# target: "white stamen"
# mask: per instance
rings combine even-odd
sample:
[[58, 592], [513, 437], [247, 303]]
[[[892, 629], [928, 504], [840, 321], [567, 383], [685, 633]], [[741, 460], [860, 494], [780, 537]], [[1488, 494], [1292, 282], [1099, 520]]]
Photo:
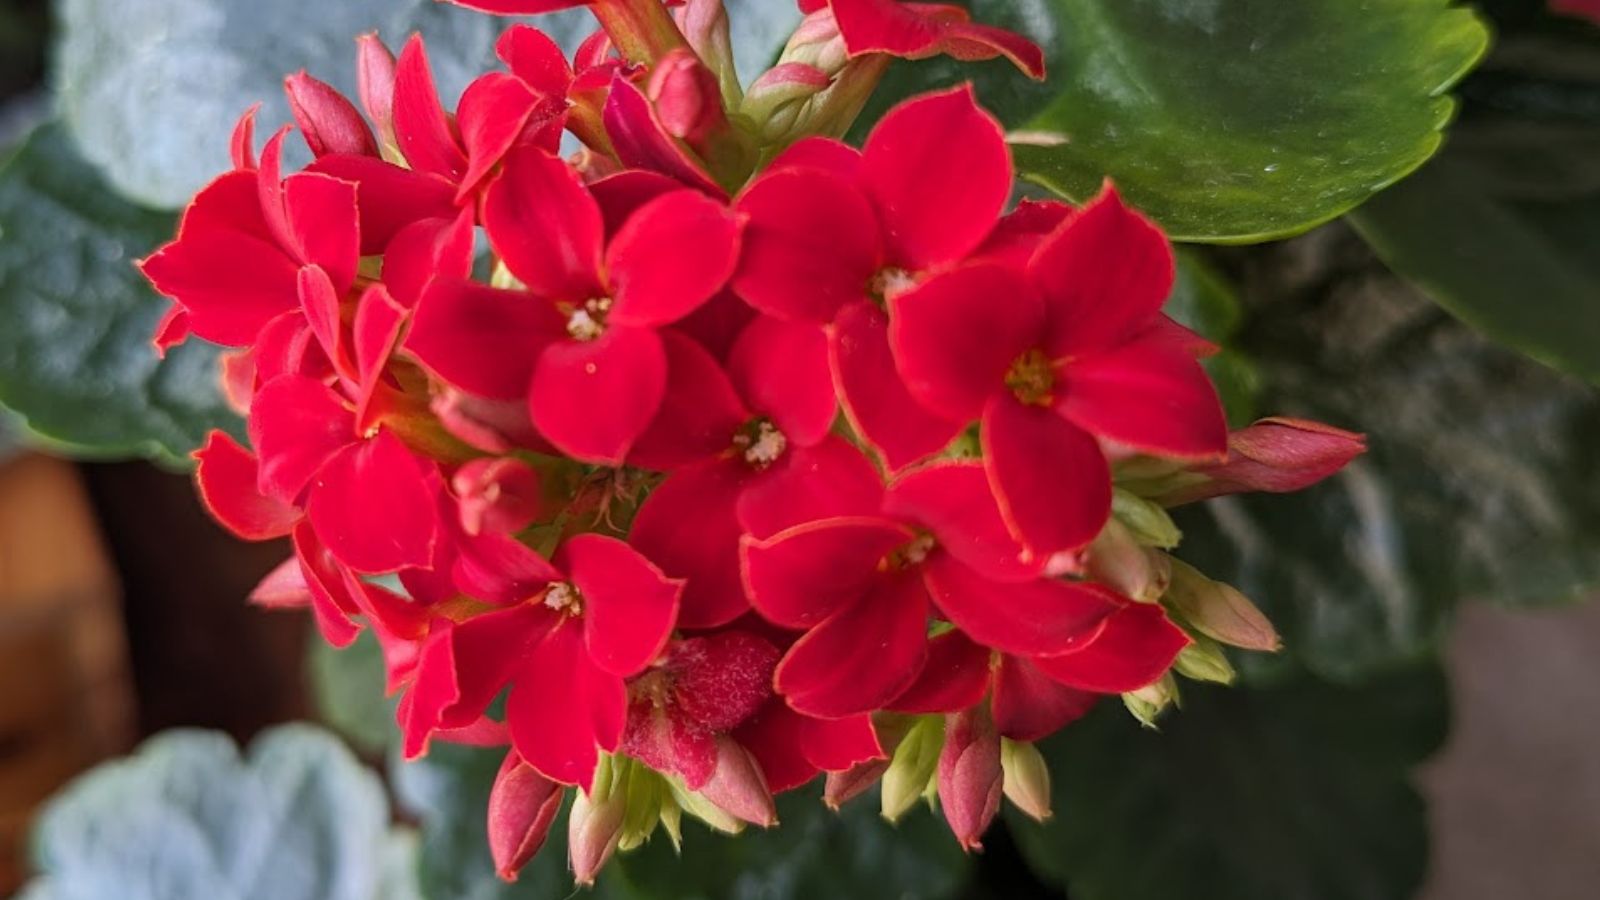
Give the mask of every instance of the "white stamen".
[[935, 546], [935, 539], [930, 535], [922, 535], [905, 547], [904, 554], [907, 565], [918, 565], [924, 562]]
[[878, 273], [873, 280], [871, 287], [873, 293], [879, 297], [888, 300], [915, 287], [917, 283], [915, 277], [908, 271], [898, 268], [885, 268]]
[[757, 434], [744, 453], [745, 462], [755, 466], [767, 466], [776, 461], [787, 449], [787, 437], [771, 423], [764, 421], [758, 424]]
[[550, 585], [547, 589], [544, 600], [545, 605], [559, 612], [569, 612], [575, 614], [581, 612], [580, 598], [575, 588], [570, 584], [563, 582], [558, 582]]
[[591, 341], [597, 339], [603, 333], [603, 326], [590, 313], [587, 309], [578, 309], [569, 317], [566, 327], [570, 336], [579, 341]]

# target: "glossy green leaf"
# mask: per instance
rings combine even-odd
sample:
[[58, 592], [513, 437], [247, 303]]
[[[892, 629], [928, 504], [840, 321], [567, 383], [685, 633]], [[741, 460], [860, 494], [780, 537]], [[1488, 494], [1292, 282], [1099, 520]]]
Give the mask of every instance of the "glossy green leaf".
[[1043, 745], [1052, 770], [1055, 818], [1043, 827], [1012, 813], [1012, 831], [1034, 870], [1066, 887], [1074, 900], [1402, 900], [1420, 887], [1428, 856], [1424, 805], [1410, 782], [1411, 770], [1439, 747], [1447, 726], [1447, 689], [1440, 669], [1428, 666], [1384, 676], [1361, 688], [1339, 688], [1301, 676], [1271, 689], [1233, 689], [1184, 684], [1182, 709], [1162, 718], [1160, 731], [1143, 730], [1118, 704], [1108, 702]]
[[1352, 679], [1432, 652], [1457, 602], [1472, 597], [1510, 605], [1574, 601], [1600, 589], [1600, 437], [1600, 392], [1494, 345], [1431, 304], [1380, 265], [1348, 230], [1336, 227], [1307, 239], [1252, 253], [1245, 280], [1249, 316], [1233, 344], [1259, 367], [1262, 412], [1302, 416], [1367, 433], [1371, 452], [1333, 480], [1298, 494], [1226, 497], [1176, 511], [1186, 539], [1177, 554], [1215, 578], [1235, 584], [1262, 607], [1282, 631], [1287, 650], [1276, 657], [1248, 654], [1239, 660], [1245, 672], [1260, 678], [1298, 663], [1333, 679]]
[[148, 740], [132, 758], [103, 765], [70, 785], [46, 807], [35, 833], [36, 859], [43, 876], [30, 887], [29, 900], [199, 900], [399, 900], [417, 896], [410, 882], [405, 835], [391, 831], [388, 805], [380, 781], [331, 736], [307, 725], [279, 726], [256, 740], [244, 756], [226, 735], [181, 729]]
[[238, 428], [238, 421], [219, 394], [215, 348], [194, 340], [159, 359], [149, 338], [167, 304], [147, 287], [132, 264], [173, 232], [174, 217], [141, 209], [117, 197], [82, 159], [61, 127], [47, 126], [36, 132], [0, 171], [0, 402], [24, 416], [31, 431], [66, 450], [95, 456], [142, 455], [179, 465], [212, 427]]

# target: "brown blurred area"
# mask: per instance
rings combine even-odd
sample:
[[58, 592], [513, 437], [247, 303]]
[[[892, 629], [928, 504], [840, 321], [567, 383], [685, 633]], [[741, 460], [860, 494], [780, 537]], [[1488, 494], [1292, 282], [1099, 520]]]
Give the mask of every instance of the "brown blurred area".
[[188, 477], [137, 463], [77, 465], [40, 455], [25, 454], [0, 464], [0, 683], [8, 686], [0, 695], [0, 896], [16, 888], [25, 870], [27, 826], [39, 802], [93, 763], [130, 750], [139, 739], [166, 728], [192, 726], [221, 729], [243, 740], [270, 724], [306, 715], [302, 676], [307, 624], [304, 616], [266, 613], [243, 602], [257, 580], [290, 552], [284, 542], [250, 545], [234, 540], [205, 516]]

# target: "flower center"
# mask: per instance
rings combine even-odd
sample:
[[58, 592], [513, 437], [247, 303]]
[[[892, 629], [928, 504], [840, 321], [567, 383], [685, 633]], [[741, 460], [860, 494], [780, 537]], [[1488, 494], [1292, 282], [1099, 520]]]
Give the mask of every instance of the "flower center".
[[787, 449], [787, 438], [769, 419], [756, 419], [734, 436], [733, 442], [736, 447], [741, 449], [744, 460], [750, 465], [759, 470], [767, 468], [779, 459]]
[[1028, 405], [1051, 406], [1056, 380], [1054, 365], [1041, 349], [1032, 349], [1020, 356], [1012, 365], [1005, 378], [1005, 384], [1021, 402]]
[[918, 536], [885, 556], [880, 562], [878, 567], [880, 571], [898, 571], [922, 564], [937, 545], [935, 539], [930, 533]]
[[605, 321], [613, 302], [610, 298], [592, 298], [579, 305], [574, 306], [568, 314], [566, 329], [569, 335], [576, 340], [586, 342], [598, 339], [605, 332]]
[[543, 601], [544, 605], [558, 612], [573, 616], [581, 614], [582, 610], [582, 597], [572, 584], [565, 582], [557, 582], [549, 585], [546, 590]]
[[878, 272], [869, 283], [869, 293], [883, 302], [914, 287], [917, 283], [915, 277], [907, 270], [896, 267], [886, 267]]

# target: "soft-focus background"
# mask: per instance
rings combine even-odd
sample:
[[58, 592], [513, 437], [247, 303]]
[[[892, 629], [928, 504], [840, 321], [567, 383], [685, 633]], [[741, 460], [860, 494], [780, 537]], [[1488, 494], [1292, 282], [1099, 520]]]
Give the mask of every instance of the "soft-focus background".
[[[1600, 879], [1600, 605], [1585, 602], [1600, 584], [1600, 399], [1591, 385], [1506, 348], [1593, 378], [1600, 362], [1600, 28], [1548, 16], [1539, 1], [1482, 3], [1501, 35], [1492, 57], [1461, 86], [1463, 114], [1440, 157], [1354, 214], [1283, 243], [1185, 251], [1186, 276], [1172, 310], [1229, 348], [1215, 368], [1236, 419], [1283, 411], [1369, 432], [1374, 453], [1344, 476], [1301, 497], [1225, 501], [1185, 515], [1185, 555], [1247, 591], [1284, 629], [1290, 652], [1271, 662], [1241, 660], [1245, 682], [1231, 690], [1195, 688], [1158, 734], [1142, 733], [1114, 701], [1052, 745], [1058, 819], [1046, 829], [1009, 816], [970, 863], [924, 811], [897, 832], [875, 824], [869, 801], [835, 824], [796, 804], [782, 835], [727, 842], [692, 833], [682, 867], [656, 846], [601, 883], [602, 894], [621, 897], [1074, 898], [1081, 900], [1588, 900]], [[157, 365], [143, 341], [160, 308], [127, 265], [170, 231], [181, 199], [226, 162], [226, 131], [243, 106], [265, 99], [267, 125], [284, 118], [275, 79], [299, 65], [346, 87], [353, 81], [348, 36], [378, 26], [392, 42], [421, 22], [449, 91], [488, 63], [489, 21], [404, 0], [375, 23], [372, 3], [284, 0], [0, 0], [0, 160], [0, 346], [0, 405], [0, 440], [0, 893], [15, 890], [41, 859], [68, 882], [74, 851], [52, 836], [30, 851], [27, 829], [39, 804], [77, 774], [174, 726], [213, 728], [246, 743], [272, 725], [313, 719], [344, 735], [370, 773], [387, 772], [393, 799], [305, 774], [341, 770], [344, 752], [301, 734], [302, 769], [273, 807], [270, 777], [232, 801], [245, 819], [273, 818], [267, 837], [228, 831], [219, 858], [252, 841], [310, 850], [293, 823], [318, 822], [365, 859], [420, 859], [421, 881], [375, 895], [440, 900], [566, 896], [557, 846], [513, 889], [493, 882], [478, 819], [491, 766], [467, 753], [406, 770], [392, 764], [368, 646], [338, 654], [314, 646], [306, 618], [251, 609], [243, 598], [288, 548], [234, 542], [201, 511], [181, 459], [207, 426], [228, 423], [198, 346]], [[116, 797], [154, 808], [188, 789], [229, 795], [240, 773], [180, 760]], [[156, 817], [141, 866], [189, 865], [188, 846], [233, 825]], [[795, 20], [789, 0], [752, 2], [743, 71], [756, 71]], [[1051, 37], [1042, 11], [1088, 0], [977, 1], [980, 14]], [[1040, 103], [996, 67], [981, 68], [980, 97], [1006, 111]], [[897, 68], [890, 92], [961, 77], [945, 62]], [[62, 898], [123, 896], [86, 875]], [[1344, 0], [1352, 6], [1442, 8], [1435, 0]], [[262, 27], [288, 7], [316, 22], [299, 29]], [[1314, 27], [1328, 2], [1306, 0], [1304, 19], [1276, 23]]]

